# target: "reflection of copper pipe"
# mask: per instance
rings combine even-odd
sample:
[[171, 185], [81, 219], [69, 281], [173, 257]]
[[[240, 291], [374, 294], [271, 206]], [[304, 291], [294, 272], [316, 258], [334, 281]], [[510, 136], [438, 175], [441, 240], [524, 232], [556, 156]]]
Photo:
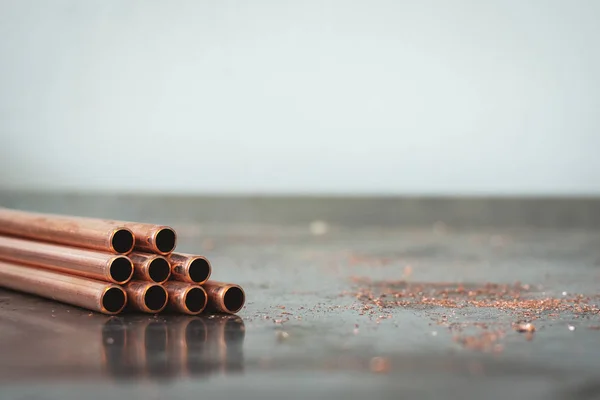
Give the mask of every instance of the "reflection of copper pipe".
[[0, 259], [13, 262], [26, 264], [89, 278], [121, 284], [125, 283], [131, 279], [133, 272], [133, 266], [131, 262], [126, 256], [69, 247], [14, 238], [0, 236]]
[[162, 321], [152, 321], [145, 327], [145, 340], [144, 344], [146, 356], [146, 370], [150, 378], [165, 380], [172, 377], [172, 371], [168, 371], [168, 366], [166, 354], [168, 337], [167, 324]]
[[132, 252], [129, 256], [133, 263], [134, 267], [134, 279], [149, 281], [161, 284], [168, 280], [171, 274], [171, 270], [169, 262], [165, 257], [155, 254]]
[[102, 339], [102, 349], [103, 347], [102, 358], [103, 365], [107, 368], [109, 372], [114, 372], [117, 377], [126, 375], [128, 368], [123, 362], [125, 356], [124, 351], [127, 347], [126, 334], [126, 325], [121, 318], [113, 317], [105, 322], [101, 327]]
[[38, 268], [0, 262], [0, 285], [6, 288], [40, 296], [107, 314], [117, 314], [124, 308], [127, 301], [127, 295], [120, 287], [116, 285]]
[[170, 370], [179, 372], [183, 375], [190, 372], [190, 375], [200, 375], [208, 373], [211, 369], [211, 361], [205, 358], [205, 346], [209, 333], [205, 322], [205, 318], [184, 316], [186, 317], [174, 317], [168, 321], [168, 342], [167, 355]]
[[212, 281], [207, 281], [203, 286], [207, 293], [208, 297], [208, 301], [207, 310], [233, 314], [238, 312], [243, 306], [245, 302], [245, 294], [242, 288], [237, 284]]
[[171, 264], [172, 279], [189, 283], [202, 284], [208, 280], [211, 274], [211, 264], [205, 257], [196, 255], [180, 253], [173, 253], [168, 257]]
[[162, 378], [169, 374], [167, 367], [167, 361], [165, 355], [167, 344], [167, 325], [162, 321], [158, 321], [151, 318], [141, 318], [133, 317], [127, 318], [128, 322], [124, 334], [124, 344], [123, 348], [113, 352], [114, 357], [107, 366], [116, 378], [135, 378], [145, 377]]
[[104, 251], [120, 254], [127, 254], [133, 249], [134, 239], [131, 230], [121, 225], [93, 219], [87, 219], [48, 214], [33, 213], [22, 211], [0, 208], [0, 234], [20, 237]]
[[232, 315], [215, 315], [208, 317], [201, 316], [193, 318], [188, 317], [169, 321], [169, 342], [167, 355], [169, 360], [169, 369], [177, 371], [187, 372], [188, 376], [198, 376], [217, 372], [222, 373], [238, 372], [243, 370], [243, 345], [245, 333], [245, 325], [240, 317]]
[[131, 281], [123, 286], [128, 295], [129, 302], [128, 303], [131, 309], [147, 313], [157, 313], [163, 310], [167, 303], [168, 295], [165, 289], [160, 285], [154, 283], [143, 281]]
[[207, 292], [200, 286], [182, 282], [170, 281], [163, 285], [167, 291], [169, 296], [167, 309], [174, 311], [190, 315], [196, 315], [202, 312], [205, 308], [207, 304]]
[[238, 316], [229, 316], [225, 321], [223, 329], [224, 334], [224, 338], [227, 348], [224, 370], [229, 373], [235, 373], [243, 371], [243, 343], [245, 336], [245, 326], [243, 320]]
[[176, 376], [180, 378], [205, 376], [214, 373], [235, 373], [243, 370], [244, 362], [243, 348], [245, 329], [242, 319], [235, 315], [191, 316], [178, 316], [168, 315], [164, 319], [157, 320], [150, 317], [138, 316], [129, 316], [108, 321], [102, 330], [104, 351], [106, 366], [116, 379], [149, 377], [155, 380]]
[[[121, 321], [121, 317], [105, 315], [62, 303], [50, 302], [35, 296], [0, 289], [4, 295], [10, 294], [12, 307], [2, 307], [2, 320], [11, 322], [8, 329], [0, 329], [0, 379], [3, 383], [21, 381], [25, 379], [34, 379], [39, 382], [68, 379], [79, 380], [104, 378], [107, 363], [105, 355], [106, 348], [119, 343], [119, 329], [112, 330], [112, 334], [102, 337], [103, 326], [111, 321]], [[1, 388], [0, 393], [5, 394]]]
[[239, 316], [231, 315], [219, 315], [205, 321], [206, 322], [209, 334], [207, 343], [205, 347], [205, 358], [216, 361], [215, 368], [224, 373], [238, 372], [243, 370], [243, 343], [245, 335], [245, 327], [243, 321]]
[[146, 327], [151, 321], [147, 319], [139, 321], [134, 321], [131, 325], [126, 328], [125, 341], [126, 346], [123, 353], [124, 357], [121, 361], [120, 365], [116, 363], [115, 368], [125, 366], [125, 369], [128, 370], [125, 376], [130, 377], [136, 376], [137, 377], [145, 375], [147, 362], [145, 340]]

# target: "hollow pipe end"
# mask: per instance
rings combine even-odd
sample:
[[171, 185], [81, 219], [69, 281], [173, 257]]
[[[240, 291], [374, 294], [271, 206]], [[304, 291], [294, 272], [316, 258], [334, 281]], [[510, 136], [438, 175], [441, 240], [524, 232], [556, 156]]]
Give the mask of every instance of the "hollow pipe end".
[[200, 286], [190, 286], [185, 292], [183, 297], [184, 301], [183, 308], [186, 314], [191, 315], [197, 315], [201, 313], [206, 308], [208, 301], [208, 296], [205, 290]]
[[162, 255], [167, 255], [171, 253], [175, 250], [177, 240], [177, 236], [175, 231], [171, 227], [165, 226], [161, 226], [156, 229], [153, 233], [151, 237], [151, 245], [153, 252]]
[[135, 241], [135, 237], [132, 231], [125, 227], [118, 227], [112, 231], [109, 240], [109, 246], [111, 251], [117, 254], [128, 254], [134, 249]]
[[222, 294], [220, 297], [220, 304], [225, 312], [233, 314], [238, 312], [242, 309], [245, 304], [245, 293], [241, 286], [232, 284], [226, 286], [222, 288]]
[[125, 291], [120, 287], [115, 285], [110, 285], [102, 294], [100, 300], [100, 311], [105, 314], [111, 315], [115, 315], [121, 312], [125, 307], [127, 303], [127, 295]]
[[143, 301], [144, 311], [151, 313], [158, 313], [164, 310], [168, 302], [168, 294], [165, 288], [158, 284], [151, 284], [146, 287], [143, 293], [142, 299]]
[[204, 284], [210, 277], [212, 272], [212, 267], [208, 259], [202, 256], [197, 256], [189, 260], [187, 268], [187, 276], [190, 282], [200, 285]]
[[118, 284], [124, 284], [128, 282], [132, 279], [134, 272], [134, 266], [132, 262], [128, 257], [121, 255], [111, 258], [108, 262], [108, 268], [106, 273], [106, 277], [108, 281]]

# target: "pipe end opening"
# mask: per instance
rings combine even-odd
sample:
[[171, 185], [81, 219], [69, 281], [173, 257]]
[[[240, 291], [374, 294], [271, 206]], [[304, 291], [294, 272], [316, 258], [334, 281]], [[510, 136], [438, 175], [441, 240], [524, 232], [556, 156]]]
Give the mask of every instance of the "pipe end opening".
[[225, 293], [223, 301], [225, 307], [229, 312], [234, 313], [238, 312], [243, 306], [245, 302], [245, 295], [243, 290], [240, 287], [234, 286], [227, 289]]
[[128, 229], [120, 228], [115, 231], [111, 239], [111, 246], [113, 250], [117, 253], [122, 254], [126, 254], [132, 251], [135, 241], [133, 233]]

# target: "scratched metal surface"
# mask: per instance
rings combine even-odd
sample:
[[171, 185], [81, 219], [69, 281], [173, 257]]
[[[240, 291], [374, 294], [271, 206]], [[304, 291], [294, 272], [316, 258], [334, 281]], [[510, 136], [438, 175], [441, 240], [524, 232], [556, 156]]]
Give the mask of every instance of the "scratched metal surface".
[[[483, 216], [487, 223], [465, 210], [461, 219], [439, 212], [433, 221], [425, 215], [409, 224], [383, 222], [390, 210], [365, 200], [350, 207], [339, 198], [340, 208], [373, 216], [345, 220], [333, 201], [326, 206], [289, 199], [276, 200], [278, 220], [269, 215], [269, 201], [248, 201], [244, 212], [239, 209], [242, 199], [230, 200], [235, 206], [228, 213], [214, 200], [177, 200], [178, 206], [171, 214], [164, 201], [141, 199], [144, 207], [134, 208], [136, 200], [108, 197], [90, 200], [83, 196], [60, 203], [60, 196], [0, 194], [0, 203], [15, 207], [121, 218], [141, 219], [172, 224], [180, 234], [178, 250], [206, 254], [214, 265], [213, 278], [243, 284], [249, 301], [238, 317], [212, 316], [194, 317], [125, 315], [111, 318], [29, 296], [0, 289], [0, 399], [148, 399], [204, 397], [217, 398], [386, 398], [587, 399], [600, 398], [600, 317], [597, 312], [575, 313], [568, 310], [553, 316], [543, 312], [534, 322], [537, 329], [531, 338], [510, 328], [518, 318], [512, 311], [489, 307], [392, 306], [379, 309], [355, 297], [367, 278], [374, 282], [403, 281], [426, 283], [450, 282], [473, 288], [488, 282], [512, 285], [516, 280], [531, 287], [531, 296], [560, 298], [577, 294], [595, 297], [600, 286], [600, 233], [581, 210], [581, 203], [564, 201], [527, 219], [526, 209], [536, 204], [499, 206], [495, 210], [507, 218]], [[498, 328], [504, 332], [491, 349], [476, 349], [457, 342], [456, 325], [473, 335]], [[600, 202], [587, 199], [588, 213], [594, 214]], [[552, 221], [540, 220], [540, 214], [552, 212]], [[290, 207], [289, 218], [285, 212], [286, 200]], [[223, 215], [221, 224], [213, 215]], [[463, 207], [457, 199], [452, 207]], [[478, 210], [491, 209], [485, 203]]]

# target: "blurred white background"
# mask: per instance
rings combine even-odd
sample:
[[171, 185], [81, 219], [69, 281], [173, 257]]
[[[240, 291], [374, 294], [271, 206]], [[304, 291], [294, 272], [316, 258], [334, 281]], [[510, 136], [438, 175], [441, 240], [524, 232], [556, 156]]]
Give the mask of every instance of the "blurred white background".
[[0, 189], [133, 192], [224, 193], [477, 194], [600, 194], [600, 0], [436, 0], [240, 1], [0, 0]]

